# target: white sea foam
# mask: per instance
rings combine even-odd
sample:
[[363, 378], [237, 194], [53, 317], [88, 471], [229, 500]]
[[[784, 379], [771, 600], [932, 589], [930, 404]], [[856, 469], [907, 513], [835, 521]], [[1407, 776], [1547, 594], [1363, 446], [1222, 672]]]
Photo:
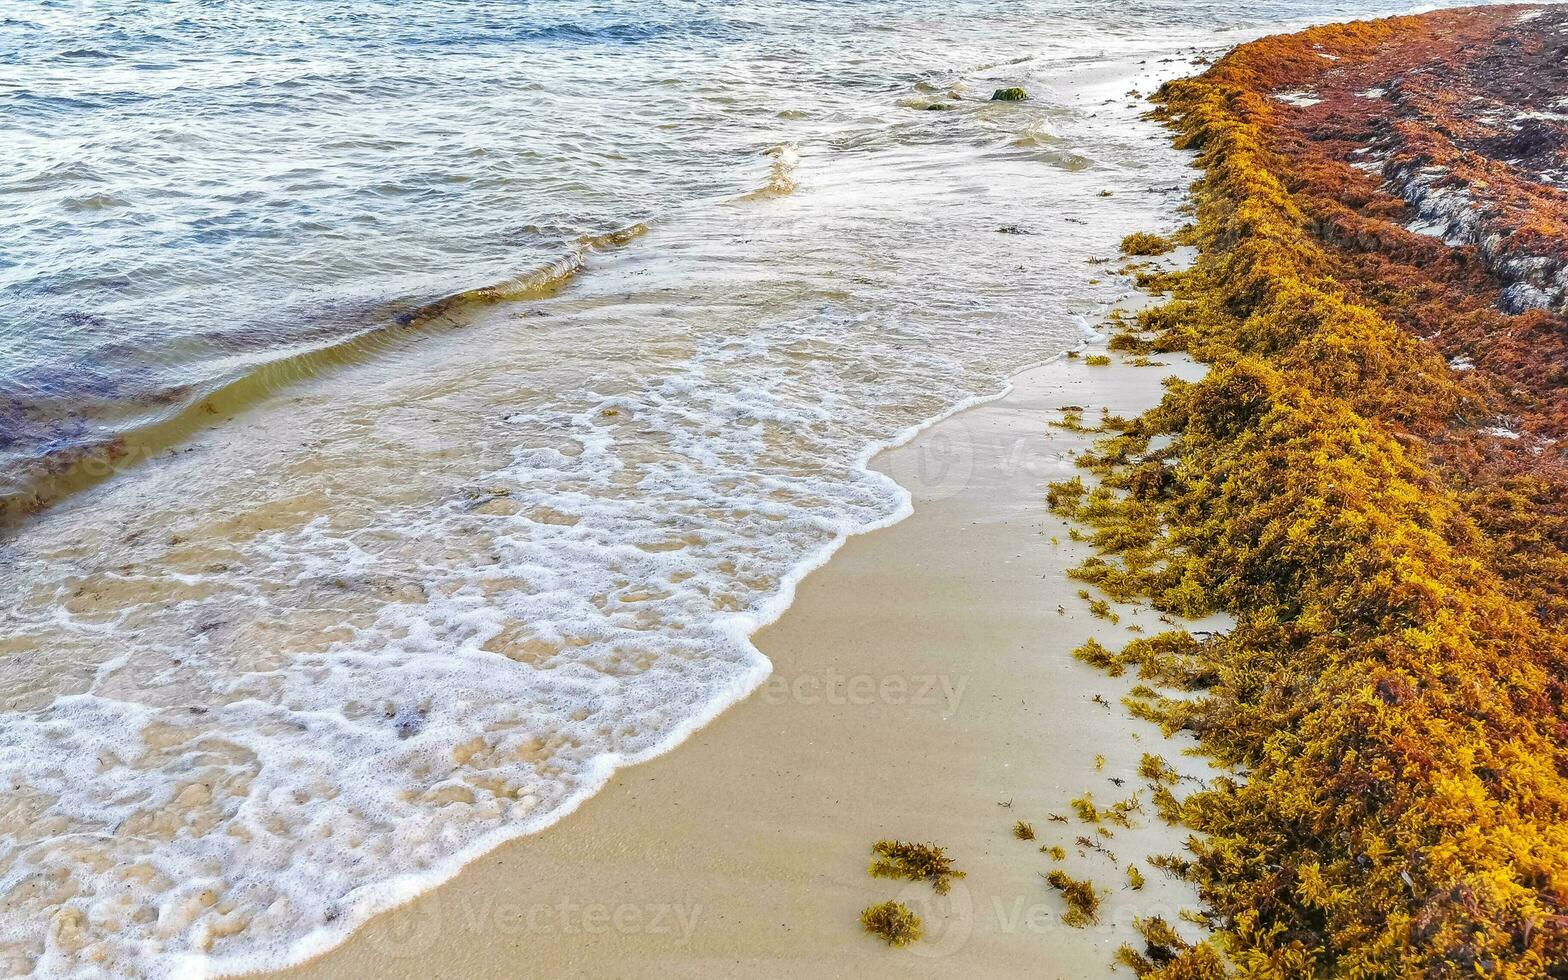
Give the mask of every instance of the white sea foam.
[[[335, 527], [326, 516], [249, 539], [239, 582], [233, 570], [163, 576], [163, 585], [201, 590], [222, 584], [231, 610], [264, 581], [317, 590], [419, 579], [418, 597], [383, 604], [345, 639], [264, 669], [209, 671], [208, 685], [183, 685], [179, 695], [200, 713], [91, 692], [61, 696], [39, 712], [0, 716], [0, 773], [49, 815], [49, 825], [25, 832], [0, 883], [14, 896], [29, 881], [69, 882], [77, 898], [58, 902], [35, 975], [99, 975], [84, 960], [103, 952], [118, 972], [193, 976], [289, 960], [326, 948], [370, 915], [439, 883], [480, 852], [558, 820], [601, 786], [614, 769], [664, 751], [761, 682], [771, 669], [748, 636], [788, 607], [797, 583], [854, 533], [893, 523], [911, 512], [908, 491], [865, 465], [876, 452], [963, 408], [1006, 392], [948, 398], [945, 410], [818, 472], [789, 472], [763, 462], [771, 425], [805, 431], [828, 424], [843, 405], [794, 396], [809, 389], [782, 367], [787, 349], [833, 344], [849, 329], [899, 332], [896, 321], [831, 315], [780, 324], [778, 333], [716, 341], [681, 369], [641, 392], [601, 397], [584, 390], [581, 407], [505, 419], [570, 433], [576, 451], [522, 445], [510, 464], [482, 476], [484, 490], [449, 501], [432, 514], [382, 513], [374, 526]], [[675, 456], [654, 460], [615, 428], [655, 433]], [[148, 659], [144, 653], [99, 664], [100, 691]], [[474, 561], [434, 562], [426, 544], [472, 546]], [[151, 629], [154, 649], [177, 621], [201, 621], [200, 600]], [[490, 643], [520, 623], [540, 642], [532, 660], [518, 642]], [[929, 351], [930, 377], [975, 377]], [[13, 904], [1, 921], [12, 939], [24, 929]], [[68, 824], [90, 838], [74, 847], [53, 831]], [[616, 483], [633, 470], [641, 495], [620, 496]], [[67, 615], [66, 635], [99, 627]], [[723, 383], [727, 369], [752, 383]]]
[[[0, 938], [32, 976], [203, 975], [289, 962], [331, 946], [372, 914], [431, 887], [498, 843], [559, 821], [622, 766], [667, 750], [764, 680], [771, 668], [748, 637], [787, 608], [797, 582], [854, 534], [907, 516], [909, 493], [865, 464], [878, 450], [967, 405], [999, 395], [1011, 367], [1099, 332], [1063, 307], [1104, 310], [1126, 282], [1087, 287], [1083, 257], [1154, 221], [1161, 198], [1139, 193], [1100, 208], [1099, 223], [1047, 225], [1060, 249], [994, 231], [1026, 192], [1042, 217], [1095, 205], [1103, 173], [1020, 186], [1015, 181], [1038, 165], [1003, 149], [988, 157], [962, 147], [880, 150], [887, 162], [812, 172], [809, 193], [720, 205], [600, 261], [540, 318], [506, 316], [318, 383], [261, 411], [232, 442], [220, 429], [196, 448], [52, 513], [17, 541], [8, 636], [50, 652], [15, 682], [24, 698], [0, 718], [0, 776], [19, 789], [0, 826], [10, 846], [0, 876]], [[961, 276], [924, 277], [965, 234], [985, 260]], [[1077, 143], [1126, 138], [1124, 121], [1083, 114]], [[854, 256], [871, 257], [855, 297], [835, 282]], [[1178, 159], [1151, 128], [1140, 152], [1168, 167]], [[952, 187], [952, 176], [973, 174], [983, 188]], [[200, 486], [195, 509], [180, 497]]]

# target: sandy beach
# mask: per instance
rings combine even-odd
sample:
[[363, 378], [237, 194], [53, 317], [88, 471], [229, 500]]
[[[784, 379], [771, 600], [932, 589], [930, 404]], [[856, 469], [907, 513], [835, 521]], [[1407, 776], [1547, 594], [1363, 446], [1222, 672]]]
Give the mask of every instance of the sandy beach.
[[[1087, 636], [1124, 640], [1132, 627], [1162, 629], [1152, 613], [1121, 606], [1119, 626], [1092, 617], [1065, 571], [1088, 553], [1044, 507], [1043, 485], [1074, 472], [1069, 457], [1092, 437], [1047, 425], [1065, 405], [1129, 415], [1155, 403], [1165, 375], [1195, 376], [1198, 366], [1178, 358], [1161, 367], [1096, 367], [1067, 358], [1022, 373], [1008, 396], [950, 417], [875, 462], [914, 493], [915, 515], [892, 528], [856, 537], [801, 585], [795, 604], [757, 639], [776, 669], [767, 685], [665, 757], [625, 770], [561, 824], [477, 860], [451, 883], [372, 921], [345, 945], [281, 977], [951, 976], [955, 974], [1105, 976], [1134, 915], [1175, 915], [1195, 902], [1191, 889], [1144, 864], [1147, 854], [1177, 851], [1182, 834], [1147, 814], [1102, 844], [1115, 858], [1074, 845], [1092, 826], [1051, 820], [1086, 790], [1104, 805], [1132, 793], [1142, 752], [1154, 751], [1189, 773], [1201, 765], [1116, 704], [1134, 678], [1111, 679], [1070, 657]], [[947, 847], [967, 876], [942, 900], [926, 887], [867, 876], [870, 843], [885, 837], [936, 841]], [[1099, 926], [1079, 930], [1061, 924], [1062, 903], [1041, 876], [1056, 865], [1040, 847], [1064, 845], [1066, 870], [1107, 890]], [[926, 915], [928, 938], [907, 949], [890, 949], [859, 930], [859, 909], [895, 896]], [[1126, 865], [1137, 864], [1149, 880], [1140, 892], [1127, 886]], [[1038, 841], [1014, 839], [1016, 820], [1032, 822]]]

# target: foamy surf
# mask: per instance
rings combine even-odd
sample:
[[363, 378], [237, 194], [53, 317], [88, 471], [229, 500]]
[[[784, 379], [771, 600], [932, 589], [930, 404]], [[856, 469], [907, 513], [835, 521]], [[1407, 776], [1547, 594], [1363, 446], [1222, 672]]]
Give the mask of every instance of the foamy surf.
[[[720, 464], [727, 507], [743, 527], [759, 520], [780, 528], [717, 536], [679, 513], [714, 501], [711, 481], [660, 471], [676, 509], [656, 525], [626, 523], [625, 506], [644, 512], [648, 500], [618, 504], [598, 494], [624, 468], [606, 431], [622, 416], [676, 435], [693, 393], [688, 381], [674, 380], [645, 395], [608, 398], [554, 421], [574, 434], [578, 452], [521, 445], [514, 465], [483, 475], [483, 489], [451, 501], [414, 533], [473, 544], [477, 532], [501, 561], [487, 574], [459, 564], [440, 576], [421, 555], [422, 578], [387, 573], [387, 555], [318, 518], [247, 538], [248, 577], [332, 590], [371, 586], [387, 600], [403, 589], [420, 593], [371, 612], [354, 637], [201, 684], [181, 682], [180, 697], [201, 707], [125, 699], [116, 688], [140, 662], [157, 677], [152, 649], [99, 663], [87, 693], [61, 695], [37, 713], [7, 715], [0, 724], [0, 774], [24, 790], [21, 809], [46, 806], [51, 820], [5, 827], [20, 845], [7, 872], [6, 939], [23, 942], [37, 912], [56, 906], [33, 975], [201, 975], [290, 962], [332, 945], [372, 914], [443, 881], [475, 855], [561, 819], [616, 769], [667, 750], [766, 678], [769, 667], [747, 638], [786, 609], [798, 579], [827, 559], [849, 533], [889, 524], [910, 512], [907, 492], [864, 466], [877, 445], [859, 451], [839, 488], [782, 473], [763, 480], [748, 505], [740, 467]], [[233, 624], [203, 624], [199, 596], [229, 572], [169, 569], [160, 582], [202, 635], [220, 634]], [[763, 393], [729, 392], [711, 406], [713, 417], [809, 421]], [[779, 577], [749, 602], [734, 598], [736, 564]], [[721, 346], [699, 361], [766, 360], [764, 341]], [[99, 634], [105, 625], [86, 615], [62, 632]], [[374, 530], [381, 537], [411, 522], [389, 514]], [[795, 323], [790, 333], [820, 339], [824, 324]], [[227, 582], [227, 605], [244, 604], [244, 583]], [[802, 506], [801, 494], [837, 501], [830, 510]], [[66, 820], [88, 836], [74, 844], [58, 833]], [[507, 529], [488, 534], [470, 525], [500, 517]], [[44, 882], [80, 889], [74, 902]], [[529, 634], [490, 643], [524, 623]], [[163, 942], [165, 948], [145, 959], [137, 950]], [[412, 534], [400, 546], [422, 551]], [[239, 938], [246, 952], [225, 952]]]
[[[202, 975], [290, 963], [332, 945], [374, 913], [440, 883], [477, 854], [561, 819], [620, 767], [667, 750], [761, 682], [770, 668], [748, 637], [787, 608], [798, 580], [854, 534], [906, 516], [909, 494], [865, 463], [882, 446], [999, 389], [1012, 366], [1071, 341], [1070, 323], [1035, 313], [1063, 300], [1102, 310], [1114, 292], [1000, 304], [976, 294], [1020, 299], [1018, 272], [1003, 265], [910, 290], [895, 275], [862, 285], [860, 297], [779, 273], [835, 266], [821, 245], [870, 228], [887, 269], [930, 267], [979, 210], [986, 245], [1016, 250], [995, 228], [1011, 208], [989, 193], [954, 192], [891, 154], [873, 167], [814, 172], [811, 194], [722, 206], [635, 243], [564, 293], [515, 311], [500, 303], [473, 325], [308, 386], [245, 417], [238, 443], [216, 429], [188, 453], [64, 505], [20, 537], [7, 589], [11, 641], [62, 652], [91, 669], [21, 673], [27, 696], [0, 718], [0, 773], [17, 787], [15, 818], [0, 825], [11, 844], [0, 930], [32, 975]], [[1035, 250], [1016, 259], [1061, 272], [1025, 278], [1050, 290], [1083, 260]], [[947, 163], [988, 169], [1001, 187], [1019, 163], [958, 151]], [[903, 202], [892, 214], [861, 191], [871, 176]], [[1096, 235], [1103, 246], [1142, 220], [1126, 210]], [[986, 333], [949, 334], [962, 309], [990, 324]], [[710, 251], [741, 233], [756, 244], [746, 251]], [[193, 512], [179, 497], [194, 486], [208, 505]]]

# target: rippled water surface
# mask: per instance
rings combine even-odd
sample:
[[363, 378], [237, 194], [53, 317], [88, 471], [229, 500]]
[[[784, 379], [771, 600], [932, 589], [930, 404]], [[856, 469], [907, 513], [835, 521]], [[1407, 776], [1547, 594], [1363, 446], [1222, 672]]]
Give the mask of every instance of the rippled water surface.
[[[794, 582], [850, 533], [900, 518], [906, 494], [863, 465], [876, 446], [1001, 385], [1012, 370], [1078, 343], [1129, 286], [1110, 258], [1124, 233], [1172, 225], [1186, 171], [1128, 90], [1194, 70], [1193, 58], [1270, 27], [1374, 11], [1372, 4], [785, 2], [172, 2], [14, 3], [0, 9], [0, 487], [12, 522], [0, 548], [0, 928], [0, 962], [8, 975], [191, 975], [298, 959], [501, 840], [551, 823], [620, 765], [665, 749], [756, 685], [770, 668], [747, 637], [787, 604]], [[1027, 87], [1024, 104], [987, 102], [995, 87]], [[37, 514], [38, 500], [79, 490]]]

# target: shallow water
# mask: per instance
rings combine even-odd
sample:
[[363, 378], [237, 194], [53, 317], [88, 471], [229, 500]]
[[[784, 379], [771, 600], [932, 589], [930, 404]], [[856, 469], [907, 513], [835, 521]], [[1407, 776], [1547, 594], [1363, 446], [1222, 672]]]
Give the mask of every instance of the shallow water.
[[[1034, 3], [1007, 9], [969, 2], [483, 4], [281, 3], [25, 5], [0, 23], [0, 103], [9, 148], [0, 236], [0, 475], [28, 493], [79, 450], [112, 445], [113, 477], [27, 519], [0, 543], [0, 772], [13, 788], [0, 812], [0, 963], [22, 975], [186, 975], [297, 959], [498, 841], [554, 822], [620, 764], [666, 749], [767, 675], [748, 634], [787, 605], [793, 583], [850, 533], [899, 518], [904, 491], [862, 465], [876, 446], [1001, 385], [1013, 370], [1074, 345], [1129, 288], [1107, 259], [1128, 231], [1171, 226], [1186, 172], [1127, 89], [1193, 70], [1189, 56], [1296, 19], [1342, 17], [1364, 6]], [[1020, 84], [1034, 97], [1023, 105], [986, 102], [992, 89]]]

